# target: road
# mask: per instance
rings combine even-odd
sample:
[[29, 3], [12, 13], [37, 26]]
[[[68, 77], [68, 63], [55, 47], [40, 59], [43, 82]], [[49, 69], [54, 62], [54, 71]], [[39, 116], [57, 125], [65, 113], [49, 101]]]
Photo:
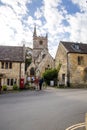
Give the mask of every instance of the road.
[[68, 127], [75, 124], [82, 122], [84, 122], [85, 113], [87, 112], [87, 89], [56, 89], [48, 88], [41, 91], [27, 91], [17, 92], [5, 94], [1, 94], [0, 97], [0, 130], [64, 130]]

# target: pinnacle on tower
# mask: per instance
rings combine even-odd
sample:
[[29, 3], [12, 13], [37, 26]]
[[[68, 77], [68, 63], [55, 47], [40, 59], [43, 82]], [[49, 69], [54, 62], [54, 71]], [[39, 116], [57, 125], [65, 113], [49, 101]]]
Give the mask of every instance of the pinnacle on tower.
[[34, 31], [33, 36], [34, 36], [38, 35], [36, 33], [36, 24], [34, 27]]
[[46, 38], [48, 38], [48, 33], [46, 33]]

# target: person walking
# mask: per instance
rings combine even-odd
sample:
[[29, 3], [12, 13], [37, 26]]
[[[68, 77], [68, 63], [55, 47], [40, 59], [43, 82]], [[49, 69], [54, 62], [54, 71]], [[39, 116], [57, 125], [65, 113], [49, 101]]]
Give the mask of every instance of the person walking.
[[40, 78], [39, 81], [39, 90], [42, 90], [43, 78]]
[[35, 79], [35, 84], [36, 90], [38, 90], [39, 82], [39, 80], [37, 76]]

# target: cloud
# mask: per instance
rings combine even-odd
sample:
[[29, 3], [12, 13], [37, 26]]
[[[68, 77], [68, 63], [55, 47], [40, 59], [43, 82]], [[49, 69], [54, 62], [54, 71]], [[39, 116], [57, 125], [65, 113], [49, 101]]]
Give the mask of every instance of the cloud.
[[0, 30], [3, 30], [1, 31], [0, 32], [0, 36], [1, 36], [0, 40], [0, 44], [12, 45], [16, 45], [20, 44], [23, 39], [26, 39], [26, 41], [32, 38], [28, 38], [28, 33], [31, 34], [29, 28], [26, 27], [24, 23], [23, 25], [23, 17], [27, 15], [27, 10], [28, 12], [26, 5], [26, 4], [31, 2], [31, 0], [14, 0], [16, 1], [8, 0], [9, 1], [5, 0], [1, 0], [2, 4], [0, 7]]
[[32, 1], [30, 0], [13, 0], [15, 1], [9, 0], [1, 0], [2, 3], [8, 6], [13, 9], [13, 10], [17, 16], [20, 15], [26, 14], [27, 10], [26, 5], [27, 1], [29, 3]]
[[69, 21], [69, 26], [64, 29], [70, 34], [70, 38], [68, 38], [72, 41], [85, 42], [87, 42], [87, 38], [86, 33], [87, 35], [87, 28], [86, 30], [87, 26], [87, 23], [86, 25], [87, 21], [87, 14], [85, 13], [77, 13], [74, 15], [68, 15], [67, 18], [68, 23]]
[[72, 3], [77, 4], [79, 7], [81, 11], [86, 11], [87, 13], [87, 0], [72, 0]]
[[[56, 51], [60, 40], [75, 41], [83, 42], [87, 42], [87, 35], [86, 37], [87, 31], [87, 8], [86, 9], [87, 5], [86, 0], [72, 0], [73, 5], [74, 4], [77, 4], [80, 10], [80, 12], [75, 12], [75, 14], [70, 14], [65, 6], [64, 4], [63, 6], [62, 0], [43, 0], [41, 6], [36, 8], [38, 9], [37, 10], [33, 8], [34, 16], [33, 16], [28, 12], [30, 11], [28, 7], [29, 4], [34, 4], [34, 1], [32, 0], [1, 0], [2, 5], [0, 7], [0, 44], [15, 45], [21, 45], [21, 41], [24, 41], [25, 43], [31, 47], [32, 47], [32, 43], [33, 37], [32, 39], [34, 25], [36, 24], [37, 30], [37, 34], [40, 35], [46, 35], [47, 32], [48, 34], [48, 45], [50, 52], [51, 53], [53, 57], [55, 57]], [[34, 7], [35, 5], [31, 6]]]
[[43, 15], [42, 10], [39, 8], [38, 7], [34, 15], [37, 19], [41, 18]]

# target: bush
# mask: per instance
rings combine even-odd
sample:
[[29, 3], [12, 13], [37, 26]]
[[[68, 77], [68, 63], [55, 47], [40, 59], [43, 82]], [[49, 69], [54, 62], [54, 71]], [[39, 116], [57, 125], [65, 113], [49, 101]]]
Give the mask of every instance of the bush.
[[50, 85], [50, 81], [52, 80], [55, 81], [57, 80], [58, 72], [56, 69], [51, 69], [49, 70], [48, 70], [45, 72], [43, 74], [44, 79], [47, 84]]
[[7, 91], [7, 85], [3, 85], [2, 88], [3, 91]]
[[27, 81], [24, 86], [25, 89], [29, 89], [30, 85], [29, 81], [28, 83]]
[[18, 90], [18, 88], [17, 84], [14, 84], [13, 86], [13, 90]]

